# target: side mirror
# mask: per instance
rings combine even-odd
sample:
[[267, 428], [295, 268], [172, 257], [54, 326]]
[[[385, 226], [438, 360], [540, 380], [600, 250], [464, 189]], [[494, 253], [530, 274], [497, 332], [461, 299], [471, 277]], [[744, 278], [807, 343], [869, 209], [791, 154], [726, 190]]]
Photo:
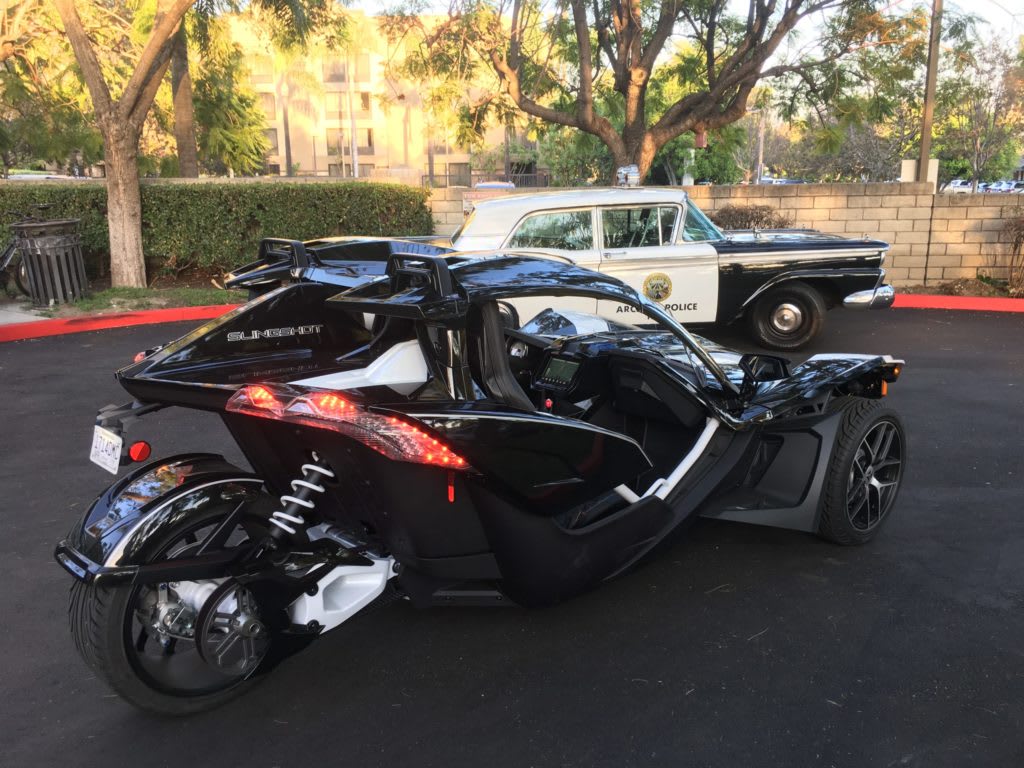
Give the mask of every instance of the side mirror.
[[739, 364], [745, 375], [745, 384], [774, 381], [785, 379], [790, 376], [789, 361], [784, 358], [761, 354], [746, 354], [741, 357]]

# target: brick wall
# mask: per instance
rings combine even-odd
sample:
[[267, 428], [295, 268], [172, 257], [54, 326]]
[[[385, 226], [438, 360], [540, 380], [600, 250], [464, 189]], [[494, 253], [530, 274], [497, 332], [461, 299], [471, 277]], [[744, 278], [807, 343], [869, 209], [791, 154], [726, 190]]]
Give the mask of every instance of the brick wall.
[[[793, 219], [793, 225], [853, 237], [864, 235], [891, 243], [890, 257], [886, 267], [890, 281], [898, 285], [931, 283], [982, 274], [1006, 279], [1010, 252], [1002, 229], [1004, 219], [1024, 215], [1024, 195], [998, 194], [933, 194], [929, 183], [873, 183], [865, 184], [818, 184], [687, 187], [686, 191], [701, 208], [710, 213], [726, 205], [768, 205]], [[450, 235], [462, 222], [464, 188], [435, 189], [431, 201], [437, 233]], [[468, 196], [477, 197], [480, 192], [472, 191]]]

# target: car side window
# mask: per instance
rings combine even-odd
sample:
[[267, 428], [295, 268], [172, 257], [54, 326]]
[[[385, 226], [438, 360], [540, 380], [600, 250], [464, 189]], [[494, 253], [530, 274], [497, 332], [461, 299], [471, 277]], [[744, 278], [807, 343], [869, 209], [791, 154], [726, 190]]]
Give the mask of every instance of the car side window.
[[541, 213], [530, 215], [521, 222], [507, 244], [507, 248], [542, 248], [566, 250], [587, 250], [594, 247], [591, 210], [579, 210]]
[[704, 213], [691, 202], [687, 202], [686, 216], [682, 231], [682, 240], [686, 242], [699, 242], [722, 239], [722, 232], [706, 217]]
[[602, 211], [602, 228], [605, 248], [623, 248], [656, 247], [670, 242], [678, 213], [678, 209], [672, 206], [661, 206], [657, 207], [643, 207], [606, 209]]

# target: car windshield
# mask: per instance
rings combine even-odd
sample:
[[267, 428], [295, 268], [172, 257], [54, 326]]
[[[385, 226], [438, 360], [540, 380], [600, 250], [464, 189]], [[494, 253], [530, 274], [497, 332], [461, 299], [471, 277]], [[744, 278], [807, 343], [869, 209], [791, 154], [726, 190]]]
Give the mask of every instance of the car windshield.
[[686, 214], [682, 231], [682, 239], [687, 242], [713, 241], [726, 239], [724, 233], [691, 201], [687, 201]]

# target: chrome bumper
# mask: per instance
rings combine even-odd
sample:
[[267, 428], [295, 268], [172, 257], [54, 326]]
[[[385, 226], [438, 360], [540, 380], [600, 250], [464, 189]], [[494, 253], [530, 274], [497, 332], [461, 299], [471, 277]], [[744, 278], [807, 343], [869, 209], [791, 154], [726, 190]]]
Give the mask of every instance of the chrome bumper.
[[874, 289], [856, 292], [845, 297], [843, 301], [843, 307], [851, 309], [883, 309], [891, 307], [895, 298], [895, 289], [890, 285], [882, 285]]

